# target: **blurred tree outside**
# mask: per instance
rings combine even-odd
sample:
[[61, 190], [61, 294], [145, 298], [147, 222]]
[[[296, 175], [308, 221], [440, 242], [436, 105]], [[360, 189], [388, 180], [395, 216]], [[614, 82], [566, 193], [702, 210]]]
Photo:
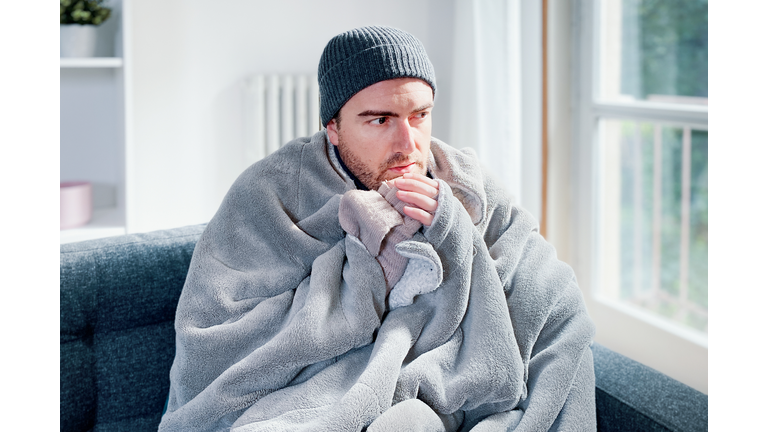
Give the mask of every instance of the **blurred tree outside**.
[[708, 98], [708, 0], [622, 0], [622, 65], [621, 92], [642, 100], [651, 95], [672, 95]]

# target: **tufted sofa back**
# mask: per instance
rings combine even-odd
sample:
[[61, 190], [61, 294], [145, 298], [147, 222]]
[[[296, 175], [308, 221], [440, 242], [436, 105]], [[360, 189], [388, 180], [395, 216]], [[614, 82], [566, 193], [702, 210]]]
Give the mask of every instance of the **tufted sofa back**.
[[205, 226], [190, 227], [62, 245], [60, 251], [60, 422], [62, 431], [128, 431], [157, 430], [169, 387], [169, 373], [175, 352], [174, 314], [195, 245]]

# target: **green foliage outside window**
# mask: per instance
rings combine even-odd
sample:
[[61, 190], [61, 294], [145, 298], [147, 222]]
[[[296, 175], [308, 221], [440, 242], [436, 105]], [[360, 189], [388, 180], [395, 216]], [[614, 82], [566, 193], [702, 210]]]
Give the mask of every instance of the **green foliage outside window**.
[[102, 6], [103, 0], [80, 0], [76, 1], [70, 0], [60, 0], [60, 24], [99, 25], [108, 19], [112, 9]]
[[708, 97], [708, 0], [624, 0], [622, 4], [623, 51], [622, 62], [622, 94], [633, 95], [637, 99], [646, 99], [649, 94]]

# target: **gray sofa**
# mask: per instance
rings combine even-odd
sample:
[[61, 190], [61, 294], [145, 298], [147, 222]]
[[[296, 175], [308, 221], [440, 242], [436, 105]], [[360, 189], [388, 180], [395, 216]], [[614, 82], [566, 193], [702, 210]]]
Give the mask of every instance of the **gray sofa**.
[[[169, 372], [174, 356], [174, 314], [195, 245], [205, 226], [201, 225], [142, 234], [137, 234], [62, 245], [60, 251], [60, 420], [62, 431], [143, 431], [157, 430], [169, 389]], [[708, 405], [707, 396], [668, 377], [597, 344], [593, 344], [596, 379], [596, 399], [598, 431], [707, 431]]]

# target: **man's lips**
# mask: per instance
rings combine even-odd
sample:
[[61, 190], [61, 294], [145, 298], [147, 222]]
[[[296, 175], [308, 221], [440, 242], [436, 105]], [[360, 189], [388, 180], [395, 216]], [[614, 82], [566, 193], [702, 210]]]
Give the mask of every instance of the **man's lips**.
[[415, 165], [415, 161], [407, 164], [389, 168], [389, 170], [397, 173], [402, 174], [409, 172], [411, 168]]

